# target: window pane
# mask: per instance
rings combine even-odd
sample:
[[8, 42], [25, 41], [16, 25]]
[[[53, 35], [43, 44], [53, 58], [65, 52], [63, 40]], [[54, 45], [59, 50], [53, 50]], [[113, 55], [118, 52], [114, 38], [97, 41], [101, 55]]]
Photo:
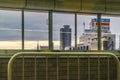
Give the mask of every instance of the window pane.
[[38, 8], [37, 9], [45, 8], [50, 9], [54, 7], [54, 0], [27, 0], [27, 7], [32, 8], [36, 8], [34, 9]]
[[47, 48], [48, 50], [48, 13], [36, 12], [25, 12], [25, 49], [32, 49], [36, 50], [41, 49], [46, 49]]
[[107, 11], [114, 12], [120, 12], [120, 0], [107, 0]]
[[0, 49], [21, 49], [21, 12], [17, 11], [10, 11], [0, 10]]
[[105, 11], [105, 0], [81, 0], [83, 1], [82, 4], [82, 10], [89, 11]]
[[77, 38], [78, 43], [77, 41], [78, 45], [77, 43], [78, 49], [79, 50], [98, 50], [98, 46], [97, 33], [97, 26], [93, 25], [91, 25], [95, 23], [91, 21], [94, 19], [96, 19], [96, 15], [78, 15], [78, 22], [77, 27], [78, 25], [77, 30], [77, 36], [78, 40]]
[[23, 7], [25, 3], [25, 1], [23, 0], [0, 0], [0, 6], [5, 7]]
[[[103, 37], [102, 35], [103, 41], [103, 50], [116, 50], [120, 49], [120, 33], [119, 29], [120, 17], [111, 16], [107, 15], [109, 16], [104, 16], [103, 14], [102, 19], [104, 19], [109, 19], [109, 23], [108, 25], [107, 20], [105, 23], [105, 20], [104, 21], [104, 25], [103, 23], [102, 26], [103, 24], [102, 31], [104, 30], [104, 33], [102, 33]], [[105, 24], [106, 23], [106, 26]]]
[[59, 9], [64, 10], [76, 11], [80, 10], [81, 6], [81, 0], [56, 0], [56, 3], [55, 8]]
[[54, 13], [53, 16], [53, 38], [54, 50], [69, 50], [69, 49], [74, 47], [75, 43], [74, 36], [74, 15], [72, 14], [64, 14], [60, 13], [62, 14], [58, 13]]

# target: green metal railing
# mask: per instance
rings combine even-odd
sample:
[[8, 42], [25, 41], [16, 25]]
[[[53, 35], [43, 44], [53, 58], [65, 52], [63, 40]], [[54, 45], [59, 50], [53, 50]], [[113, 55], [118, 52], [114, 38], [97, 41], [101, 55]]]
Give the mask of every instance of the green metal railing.
[[67, 72], [65, 73], [67, 73], [66, 78], [68, 80], [70, 79], [70, 67], [69, 69], [70, 63], [70, 58], [76, 58], [77, 60], [78, 69], [77, 70], [77, 80], [80, 80], [80, 60], [78, 59], [86, 57], [88, 58], [88, 69], [87, 67], [88, 73], [88, 80], [91, 80], [90, 63], [90, 58], [92, 57], [96, 57], [98, 61], [98, 67], [97, 65], [98, 69], [97, 67], [98, 73], [97, 72], [98, 76], [98, 80], [102, 80], [100, 78], [100, 58], [104, 57], [107, 58], [108, 62], [107, 60], [108, 64], [107, 62], [108, 66], [108, 78], [106, 79], [110, 80], [109, 67], [110, 69], [109, 64], [110, 66], [109, 58], [113, 58], [115, 60], [116, 64], [116, 67], [117, 71], [116, 69], [117, 79], [115, 80], [120, 80], [120, 63], [118, 57], [112, 53], [104, 52], [21, 52], [17, 53], [11, 57], [8, 63], [8, 80], [13, 80], [13, 74], [12, 72], [13, 62], [16, 60], [14, 59], [21, 58], [23, 62], [22, 62], [21, 66], [22, 64], [22, 80], [24, 80], [24, 74], [25, 76], [24, 69], [25, 71], [24, 66], [25, 64], [24, 63], [26, 58], [31, 57], [29, 58], [34, 57], [34, 72], [33, 70], [34, 74], [34, 80], [36, 80], [37, 74], [36, 72], [37, 68], [36, 69], [37, 62], [36, 62], [38, 58], [43, 57], [45, 57], [45, 60], [46, 64], [45, 62], [46, 68], [45, 66], [46, 76], [45, 74], [46, 80], [48, 79], [48, 69], [49, 57], [53, 57], [56, 58], [56, 65], [57, 65], [56, 69], [57, 67], [56, 72], [56, 79], [59, 80], [59, 65], [58, 61], [59, 63], [59, 58], [63, 58], [65, 59], [66, 57], [66, 66], [67, 64], [66, 68]]

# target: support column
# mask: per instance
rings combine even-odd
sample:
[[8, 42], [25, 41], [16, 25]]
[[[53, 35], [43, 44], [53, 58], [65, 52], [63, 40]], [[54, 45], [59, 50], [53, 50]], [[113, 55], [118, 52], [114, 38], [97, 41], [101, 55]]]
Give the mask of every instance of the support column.
[[22, 9], [22, 50], [24, 50], [24, 9]]
[[49, 19], [48, 23], [49, 21], [49, 50], [53, 50], [53, 40], [52, 37], [53, 39], [52, 35], [53, 29], [52, 30], [53, 22], [52, 24], [53, 19], [52, 21], [53, 16], [52, 15], [52, 11], [49, 11], [48, 15]]
[[101, 14], [99, 12], [97, 15], [98, 24], [98, 28], [97, 32], [98, 30], [98, 36], [97, 34], [98, 38], [98, 50], [101, 50]]
[[77, 50], [77, 13], [75, 13], [75, 50]]

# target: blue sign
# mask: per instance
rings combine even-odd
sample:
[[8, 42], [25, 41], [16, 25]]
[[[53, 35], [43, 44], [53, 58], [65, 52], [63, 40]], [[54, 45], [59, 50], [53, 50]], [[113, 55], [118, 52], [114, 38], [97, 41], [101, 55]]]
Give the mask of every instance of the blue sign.
[[[110, 22], [110, 19], [103, 18], [102, 17], [101, 22]], [[97, 22], [98, 21], [97, 18], [92, 19], [92, 22]]]

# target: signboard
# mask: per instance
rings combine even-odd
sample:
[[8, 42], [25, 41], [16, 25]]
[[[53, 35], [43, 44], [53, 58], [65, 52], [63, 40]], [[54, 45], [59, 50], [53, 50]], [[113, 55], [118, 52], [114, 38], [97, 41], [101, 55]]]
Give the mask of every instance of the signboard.
[[[103, 18], [105, 19], [101, 19], [101, 27], [110, 27], [110, 19], [109, 19]], [[98, 22], [97, 18], [95, 18], [91, 20], [91, 23], [92, 27], [97, 27], [98, 26]]]

